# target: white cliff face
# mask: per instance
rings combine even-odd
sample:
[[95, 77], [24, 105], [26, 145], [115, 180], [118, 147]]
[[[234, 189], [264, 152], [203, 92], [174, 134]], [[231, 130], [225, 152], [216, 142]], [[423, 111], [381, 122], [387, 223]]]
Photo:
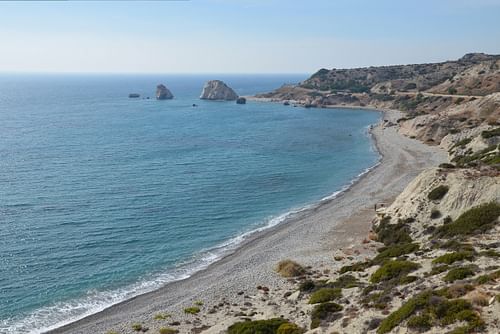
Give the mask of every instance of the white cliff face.
[[228, 100], [232, 101], [238, 99], [238, 95], [228, 86], [223, 82], [219, 80], [211, 80], [206, 83], [203, 88], [202, 95], [201, 93], [200, 99], [215, 100]]
[[169, 89], [167, 87], [162, 84], [161, 84], [157, 86], [156, 95], [156, 99], [160, 100], [173, 99], [173, 95]]
[[[393, 217], [393, 223], [399, 219], [414, 218], [415, 222], [411, 224], [412, 229], [417, 235], [421, 234], [425, 227], [424, 225], [440, 225], [445, 215], [449, 215], [452, 219], [456, 219], [460, 214], [476, 206], [487, 203], [500, 201], [500, 176], [495, 176], [485, 175], [478, 170], [470, 169], [451, 169], [431, 168], [426, 170], [416, 177], [386, 210], [384, 210], [386, 215]], [[442, 199], [433, 201], [427, 198], [429, 192], [441, 185], [449, 187], [449, 189]], [[444, 214], [438, 219], [430, 219], [431, 210], [437, 210]]]

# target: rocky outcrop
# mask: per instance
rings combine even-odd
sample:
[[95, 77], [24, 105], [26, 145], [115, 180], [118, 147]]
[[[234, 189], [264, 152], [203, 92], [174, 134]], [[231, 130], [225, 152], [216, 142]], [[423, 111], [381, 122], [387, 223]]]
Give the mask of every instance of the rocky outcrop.
[[131, 93], [127, 96], [130, 98], [139, 98], [140, 96], [140, 94], [136, 93]]
[[212, 80], [207, 82], [204, 86], [201, 94], [200, 99], [213, 100], [220, 100], [233, 101], [238, 99], [238, 95], [234, 91], [233, 89], [226, 85], [223, 81], [217, 80]]
[[157, 86], [156, 95], [156, 99], [161, 100], [173, 99], [174, 96], [168, 88], [162, 84], [160, 84]]
[[239, 97], [236, 101], [237, 104], [246, 104], [246, 98], [242, 97]]

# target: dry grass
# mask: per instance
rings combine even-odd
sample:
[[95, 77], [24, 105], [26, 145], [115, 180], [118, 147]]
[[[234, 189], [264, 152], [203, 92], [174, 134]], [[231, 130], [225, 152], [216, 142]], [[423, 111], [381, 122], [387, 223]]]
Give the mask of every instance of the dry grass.
[[278, 263], [276, 270], [281, 276], [286, 277], [295, 277], [303, 275], [305, 272], [305, 270], [301, 265], [294, 261], [290, 260], [283, 260]]
[[473, 291], [468, 295], [468, 299], [472, 302], [471, 303], [477, 306], [485, 306], [489, 305], [489, 299], [490, 297], [486, 294], [480, 291], [479, 291], [475, 290], [477, 291]]

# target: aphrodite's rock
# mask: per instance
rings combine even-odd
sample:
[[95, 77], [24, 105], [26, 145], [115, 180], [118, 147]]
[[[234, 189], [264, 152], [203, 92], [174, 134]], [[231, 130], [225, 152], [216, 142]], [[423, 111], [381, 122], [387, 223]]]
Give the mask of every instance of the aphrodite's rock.
[[160, 84], [157, 86], [156, 95], [156, 99], [160, 100], [173, 99], [173, 95], [167, 87], [162, 84]]
[[211, 80], [206, 83], [203, 88], [202, 95], [201, 93], [200, 99], [215, 100], [238, 100], [238, 95], [232, 89], [223, 82], [219, 80]]
[[246, 98], [242, 97], [239, 97], [236, 101], [237, 104], [246, 104]]

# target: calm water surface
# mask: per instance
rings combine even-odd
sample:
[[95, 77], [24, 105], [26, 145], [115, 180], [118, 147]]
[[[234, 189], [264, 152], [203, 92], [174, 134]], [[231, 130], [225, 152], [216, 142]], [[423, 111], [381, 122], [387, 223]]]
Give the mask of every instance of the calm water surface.
[[[306, 76], [156, 76], [0, 75], [0, 333], [34, 333], [96, 311], [134, 295], [154, 289], [167, 282], [187, 276], [217, 259], [240, 242], [244, 233], [280, 222], [287, 213], [313, 203], [341, 189], [379, 159], [365, 130], [379, 119], [378, 113], [352, 110], [303, 109], [274, 104], [250, 102], [244, 106], [229, 102], [200, 101], [198, 97], [205, 80], [221, 77], [241, 95], [268, 91], [284, 84], [302, 81]], [[128, 94], [133, 92], [152, 97], [157, 83], [165, 83], [175, 95], [175, 100], [129, 99]]]

